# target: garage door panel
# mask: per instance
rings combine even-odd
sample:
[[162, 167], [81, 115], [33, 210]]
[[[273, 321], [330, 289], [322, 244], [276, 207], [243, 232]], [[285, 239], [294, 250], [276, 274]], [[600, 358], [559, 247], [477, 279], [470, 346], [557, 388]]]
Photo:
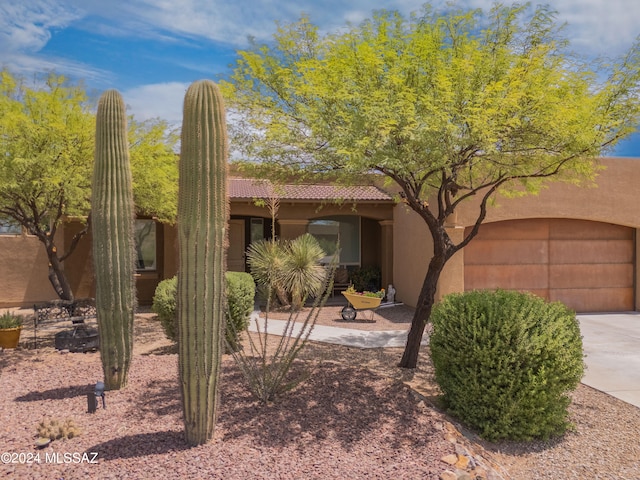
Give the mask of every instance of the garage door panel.
[[549, 240], [549, 262], [553, 264], [585, 264], [608, 263], [629, 263], [633, 262], [634, 252], [633, 245], [629, 240]]
[[488, 223], [481, 225], [476, 239], [496, 239], [500, 240], [509, 239], [548, 239], [549, 235], [549, 230], [548, 221], [542, 219], [534, 220], [517, 220], [505, 222]]
[[480, 289], [493, 289], [497, 288], [525, 290], [536, 289], [546, 289], [548, 286], [548, 265], [470, 265], [465, 268], [465, 289], [469, 290]]
[[607, 239], [612, 239], [629, 240], [633, 239], [633, 230], [624, 226], [605, 223], [594, 222], [585, 220], [575, 220], [549, 219], [549, 238], [553, 240], [556, 239], [568, 239], [575, 240], [582, 239], [586, 240]]
[[632, 265], [628, 264], [598, 264], [588, 265], [566, 264], [564, 265], [550, 265], [549, 268], [550, 275], [549, 280], [549, 288], [553, 289], [578, 288], [633, 287], [634, 279], [634, 273]]
[[634, 309], [634, 288], [603, 288], [599, 289], [558, 289], [550, 290], [550, 301], [559, 301], [578, 312], [626, 311], [630, 311]]
[[548, 247], [548, 242], [544, 240], [482, 240], [474, 239], [465, 249], [465, 255], [468, 259], [467, 264], [492, 264], [508, 265], [511, 264], [546, 264], [549, 256]]
[[532, 219], [485, 224], [481, 227], [482, 237], [473, 240], [465, 250], [465, 290], [500, 288], [532, 292], [544, 298], [561, 301], [579, 312], [618, 311], [634, 310], [635, 304], [635, 230], [629, 227], [579, 220], [549, 219]]

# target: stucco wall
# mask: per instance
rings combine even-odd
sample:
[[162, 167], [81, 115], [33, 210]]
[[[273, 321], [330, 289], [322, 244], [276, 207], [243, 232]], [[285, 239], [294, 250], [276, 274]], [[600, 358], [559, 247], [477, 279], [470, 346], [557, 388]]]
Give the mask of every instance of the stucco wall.
[[[558, 182], [551, 183], [537, 195], [514, 198], [497, 197], [495, 204], [489, 207], [485, 223], [516, 219], [539, 218], [558, 218], [590, 220], [640, 228], [640, 159], [616, 158], [605, 158], [601, 162], [605, 169], [598, 173], [594, 186], [584, 187]], [[398, 204], [394, 212], [394, 276], [398, 299], [410, 305], [415, 306], [433, 249], [430, 234], [423, 221], [403, 204]], [[451, 291], [464, 291], [464, 250], [449, 261], [442, 276], [438, 290], [438, 297]], [[478, 199], [473, 199], [459, 209], [452, 222], [451, 235], [460, 238], [461, 231], [475, 221], [478, 211]], [[636, 265], [635, 282], [637, 291], [639, 270]], [[638, 294], [636, 294], [636, 309], [638, 309]]]
[[48, 279], [48, 262], [43, 244], [35, 236], [23, 235], [0, 235], [0, 307], [11, 306], [31, 306], [36, 302], [41, 301], [44, 294], [49, 298], [57, 297]]

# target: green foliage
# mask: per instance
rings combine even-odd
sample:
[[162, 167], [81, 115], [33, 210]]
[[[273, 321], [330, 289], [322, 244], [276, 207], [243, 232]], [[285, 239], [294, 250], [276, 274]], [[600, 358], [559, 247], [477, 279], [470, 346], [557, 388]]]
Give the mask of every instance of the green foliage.
[[158, 119], [147, 120], [143, 122], [137, 122], [131, 117], [129, 125], [129, 142], [131, 154], [131, 165], [133, 181], [134, 199], [138, 215], [154, 216], [159, 222], [174, 223], [176, 218], [177, 210], [178, 172], [178, 157], [174, 150], [179, 138], [175, 131], [170, 130], [166, 121]]
[[152, 310], [156, 313], [161, 324], [166, 337], [172, 341], [176, 341], [177, 337], [177, 276], [163, 280], [156, 286], [152, 304]]
[[564, 172], [565, 178], [592, 172], [592, 158], [634, 130], [640, 119], [640, 107], [637, 101], [639, 69], [638, 45], [634, 45], [628, 57], [613, 65], [605, 82], [569, 53], [552, 11], [542, 5], [533, 10], [518, 4], [511, 6], [496, 5], [491, 11], [450, 9], [439, 11], [426, 6], [423, 12], [404, 19], [398, 12], [378, 11], [372, 18], [323, 37], [307, 18], [279, 28], [271, 45], [254, 45], [251, 50], [241, 52], [230, 82], [222, 84], [230, 105], [247, 115], [233, 137], [248, 155], [311, 172], [341, 170], [345, 174], [359, 174], [373, 169], [411, 183], [418, 189], [406, 193], [425, 200], [443, 184], [450, 184], [462, 193], [509, 178], [525, 182], [534, 192], [540, 185], [534, 178]]
[[135, 286], [134, 206], [127, 137], [127, 127], [126, 108], [122, 97], [117, 90], [107, 90], [100, 96], [96, 121], [95, 162], [92, 186], [92, 218], [93, 260], [96, 284], [96, 307], [100, 338], [100, 353], [104, 374], [104, 383], [110, 391], [126, 387], [133, 346], [133, 322], [136, 305]]
[[55, 242], [57, 229], [65, 216], [87, 215], [89, 208], [93, 147], [94, 119], [84, 91], [81, 86], [69, 84], [65, 78], [52, 73], [38, 78], [39, 86], [35, 88], [28, 87], [25, 81], [3, 69], [0, 74], [0, 147], [3, 153], [0, 159], [0, 219], [9, 219], [21, 225], [45, 245], [49, 267], [49, 278], [55, 291], [63, 299], [72, 299], [71, 289], [60, 263], [75, 249], [76, 243], [71, 241], [67, 251], [58, 250]]
[[[237, 348], [240, 334], [246, 329], [250, 315], [253, 310], [256, 287], [252, 276], [244, 272], [226, 272], [226, 295], [227, 301], [225, 339], [230, 348]], [[177, 277], [173, 277], [162, 281], [157, 286], [153, 300], [152, 310], [156, 313], [167, 338], [173, 341], [177, 341], [177, 317], [176, 313]]]
[[250, 245], [247, 254], [248, 263], [257, 284], [269, 289], [275, 293], [280, 301], [286, 305], [290, 303], [294, 311], [300, 310], [308, 297], [317, 297], [323, 290], [326, 283], [326, 270], [320, 263], [325, 254], [314, 237], [309, 234], [305, 234], [290, 241], [275, 240], [265, 240], [254, 242]]
[[[321, 310], [333, 289], [333, 280], [323, 284], [323, 294], [317, 296], [313, 304], [306, 313], [292, 310], [279, 337], [268, 334], [270, 309], [271, 301], [267, 302], [266, 311], [264, 319], [254, 318], [256, 334], [248, 332], [247, 339], [247, 347], [243, 349], [230, 350], [246, 381], [250, 391], [258, 400], [264, 403], [272, 401], [278, 396], [294, 388], [309, 377], [308, 369], [304, 368], [296, 373], [292, 371], [293, 364], [300, 352], [307, 343]], [[332, 279], [336, 266], [337, 256], [327, 270], [328, 278]], [[271, 298], [270, 291], [273, 285], [261, 285], [267, 292], [267, 298]], [[271, 276], [272, 283], [278, 281]]]
[[[404, 203], [423, 219], [433, 239], [434, 255], [424, 280], [422, 302], [417, 306], [401, 367], [415, 368], [424, 324], [434, 304], [437, 281], [447, 261], [474, 237], [487, 214], [487, 205], [498, 191], [508, 195], [522, 195], [539, 191], [547, 180], [590, 181], [598, 169], [597, 158], [635, 130], [640, 121], [640, 42], [636, 42], [625, 57], [605, 64], [582, 60], [570, 52], [554, 13], [546, 6], [496, 4], [490, 11], [459, 9], [448, 4], [437, 10], [426, 4], [422, 11], [407, 18], [394, 11], [377, 11], [370, 20], [324, 35], [304, 17], [297, 23], [280, 26], [269, 45], [255, 45], [240, 53], [233, 74], [222, 86], [231, 108], [240, 116], [232, 131], [232, 142], [244, 158], [257, 159], [253, 171], [265, 178], [295, 178], [304, 183], [315, 177], [330, 174], [345, 182], [356, 182], [362, 174], [380, 173], [396, 184]], [[478, 204], [476, 221], [465, 238], [455, 242], [444, 227], [462, 203], [473, 198]]]
[[226, 272], [227, 289], [226, 293], [227, 301], [225, 338], [227, 347], [232, 350], [236, 350], [239, 348], [240, 334], [245, 331], [248, 325], [250, 315], [254, 308], [256, 288], [253, 278], [250, 274], [243, 272]]
[[[87, 229], [81, 230], [73, 241], [67, 243], [64, 250], [56, 248], [56, 233], [63, 219], [68, 217], [81, 218], [89, 215], [94, 144], [95, 117], [82, 84], [72, 84], [63, 76], [52, 73], [36, 77], [35, 86], [31, 87], [26, 81], [5, 69], [0, 72], [0, 147], [3, 153], [0, 163], [0, 221], [9, 220], [22, 226], [41, 241], [46, 249], [50, 282], [60, 298], [70, 300], [73, 294], [62, 264], [73, 252]], [[134, 195], [139, 213], [155, 216], [162, 221], [174, 222], [176, 214], [177, 182], [177, 160], [173, 151], [177, 139], [175, 133], [168, 131], [166, 122], [155, 120], [139, 123], [132, 120], [129, 136]]]
[[450, 295], [434, 308], [432, 315], [433, 329], [430, 345], [437, 381], [443, 393], [444, 404], [449, 411], [489, 440], [505, 439], [524, 440], [543, 438], [563, 433], [569, 425], [567, 408], [570, 403], [569, 392], [575, 389], [582, 377], [584, 368], [581, 336], [575, 313], [560, 303], [549, 303], [531, 294], [499, 290], [494, 292], [488, 291], [476, 291]]
[[12, 312], [4, 312], [0, 317], [0, 329], [8, 329], [21, 327], [23, 325], [23, 321], [22, 316], [16, 314]]
[[381, 286], [381, 271], [379, 267], [375, 266], [363, 266], [357, 268], [350, 273], [350, 280], [353, 286], [356, 291], [375, 290], [379, 289]]
[[218, 389], [224, 338], [226, 253], [229, 209], [227, 190], [227, 137], [224, 104], [217, 86], [209, 80], [193, 82], [185, 94], [179, 169], [178, 214], [178, 232], [179, 260], [177, 298], [179, 376], [182, 389], [183, 413], [186, 442], [192, 445], [204, 444], [212, 438], [216, 420], [219, 395]]

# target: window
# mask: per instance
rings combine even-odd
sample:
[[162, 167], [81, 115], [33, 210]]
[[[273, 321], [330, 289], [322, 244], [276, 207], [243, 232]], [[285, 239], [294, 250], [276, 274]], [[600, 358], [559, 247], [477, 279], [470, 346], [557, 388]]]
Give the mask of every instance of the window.
[[156, 225], [154, 220], [140, 219], [135, 220], [135, 232], [136, 254], [137, 255], [136, 266], [137, 270], [142, 271], [152, 271], [156, 269]]
[[308, 232], [316, 238], [327, 255], [322, 261], [329, 264], [335, 252], [339, 240], [340, 248], [339, 264], [344, 265], [360, 265], [360, 216], [332, 216], [311, 220], [308, 227]]
[[22, 229], [21, 225], [12, 220], [4, 219], [0, 219], [0, 235], [19, 235], [22, 233]]
[[259, 240], [263, 240], [265, 238], [264, 233], [264, 218], [251, 218], [250, 223], [250, 231], [251, 243]]

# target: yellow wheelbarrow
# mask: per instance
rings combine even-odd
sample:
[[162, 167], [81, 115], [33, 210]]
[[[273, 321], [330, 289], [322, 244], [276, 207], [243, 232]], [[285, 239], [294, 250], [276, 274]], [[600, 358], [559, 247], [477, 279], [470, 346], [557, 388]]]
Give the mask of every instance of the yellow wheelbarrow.
[[341, 311], [342, 320], [349, 321], [355, 320], [358, 311], [363, 310], [371, 310], [371, 319], [372, 321], [375, 309], [380, 306], [382, 299], [383, 298], [363, 295], [362, 294], [341, 292], [346, 298], [350, 305], [345, 306]]

